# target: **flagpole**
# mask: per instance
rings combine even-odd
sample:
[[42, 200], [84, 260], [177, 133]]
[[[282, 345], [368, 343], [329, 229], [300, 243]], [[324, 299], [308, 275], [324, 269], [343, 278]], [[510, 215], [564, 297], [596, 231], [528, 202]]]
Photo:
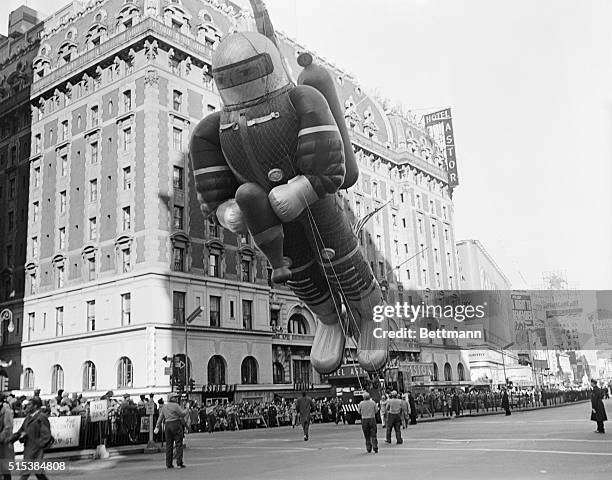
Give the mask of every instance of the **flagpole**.
[[428, 246], [427, 246], [415, 254], [414, 255], [403, 262], [395, 267], [395, 269], [398, 269], [403, 265], [411, 260], [415, 258], [420, 254], [425, 251], [430, 247]]

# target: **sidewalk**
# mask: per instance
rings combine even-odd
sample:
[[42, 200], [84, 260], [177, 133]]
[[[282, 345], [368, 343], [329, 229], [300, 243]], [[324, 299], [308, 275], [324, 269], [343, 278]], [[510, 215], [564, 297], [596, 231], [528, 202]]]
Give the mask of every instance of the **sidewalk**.
[[[85, 460], [96, 458], [96, 449], [81, 450], [58, 452], [49, 452], [45, 454], [45, 459]], [[461, 418], [476, 417], [506, 414], [502, 408], [495, 411], [482, 411], [462, 414], [458, 417], [444, 416], [440, 413], [434, 417], [429, 417], [417, 418], [417, 423], [425, 423], [451, 420], [455, 418]], [[145, 453], [146, 444], [140, 444], [138, 445], [132, 445], [106, 448], [110, 457], [121, 455]], [[579, 400], [579, 401], [564, 403], [560, 404], [525, 408], [512, 410], [512, 413], [517, 413], [561, 407], [591, 402], [589, 400]], [[284, 427], [273, 427], [276, 428], [289, 428], [289, 425]], [[161, 450], [161, 445], [157, 444], [160, 452]]]

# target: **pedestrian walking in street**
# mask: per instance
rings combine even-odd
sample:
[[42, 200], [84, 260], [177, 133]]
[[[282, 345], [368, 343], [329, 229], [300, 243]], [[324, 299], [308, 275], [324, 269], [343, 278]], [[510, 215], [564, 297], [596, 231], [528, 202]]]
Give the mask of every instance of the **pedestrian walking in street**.
[[376, 404], [370, 397], [369, 393], [365, 392], [363, 395], [363, 399], [360, 403], [358, 408], [361, 418], [362, 429], [365, 439], [366, 449], [368, 453], [375, 452], [373, 453], [378, 453], [377, 427], [376, 418], [376, 414], [378, 409]]
[[415, 401], [414, 397], [413, 397], [411, 392], [408, 392], [408, 400], [410, 411], [409, 415], [410, 419], [410, 424], [413, 425], [417, 424], [417, 413]]
[[[166, 468], [174, 468], [173, 463], [173, 458], [175, 455], [178, 468], [186, 468], [183, 459], [183, 444], [184, 430], [187, 426], [186, 419], [187, 412], [178, 405], [179, 400], [177, 394], [172, 394], [169, 399], [169, 402], [161, 408], [159, 417], [154, 432], [156, 435], [164, 424], [165, 426], [166, 454]], [[173, 451], [176, 443], [176, 453]]]
[[402, 418], [404, 415], [404, 409], [401, 400], [397, 398], [399, 394], [395, 390], [390, 393], [390, 399], [387, 403], [387, 414], [386, 437], [386, 443], [391, 444], [391, 436], [392, 430], [395, 430], [397, 444], [402, 444], [403, 442], [401, 431], [401, 426]]
[[[47, 417], [41, 410], [42, 402], [39, 397], [33, 397], [28, 403], [26, 410], [27, 415], [18, 431], [13, 434], [11, 438], [11, 442], [19, 441], [24, 444], [23, 461], [26, 464], [43, 464], [44, 451], [51, 446], [54, 440], [51, 434], [49, 421]], [[28, 479], [31, 474], [35, 475], [37, 479], [42, 480], [48, 479], [43, 470], [39, 470], [28, 470], [25, 474], [21, 475], [20, 480]]]
[[11, 480], [11, 474], [9, 468], [9, 462], [14, 461], [15, 457], [12, 443], [10, 442], [13, 432], [13, 411], [9, 404], [5, 402], [6, 398], [4, 393], [0, 393], [0, 473], [2, 480]]
[[402, 422], [402, 428], [406, 428], [408, 426], [410, 410], [409, 404], [406, 398], [406, 394], [404, 394], [401, 399], [402, 405], [402, 414], [401, 418]]
[[383, 394], [380, 401], [380, 412], [382, 427], [386, 429], [387, 417], [387, 404], [388, 400], [386, 395]]
[[309, 437], [310, 414], [313, 408], [313, 402], [311, 398], [307, 396], [305, 392], [302, 392], [302, 396], [298, 399], [296, 403], [296, 407], [298, 414], [300, 418], [300, 422], [302, 426], [304, 435], [304, 441], [308, 441]]
[[509, 398], [508, 393], [506, 388], [503, 389], [503, 390], [501, 406], [505, 409], [505, 413], [506, 417], [511, 415]]
[[597, 426], [597, 430], [594, 432], [604, 434], [605, 432], [604, 423], [607, 419], [605, 408], [603, 402], [603, 398], [604, 394], [603, 390], [599, 388], [598, 383], [596, 379], [591, 379], [592, 390], [591, 395], [591, 406], [592, 404], [591, 420], [596, 422]]

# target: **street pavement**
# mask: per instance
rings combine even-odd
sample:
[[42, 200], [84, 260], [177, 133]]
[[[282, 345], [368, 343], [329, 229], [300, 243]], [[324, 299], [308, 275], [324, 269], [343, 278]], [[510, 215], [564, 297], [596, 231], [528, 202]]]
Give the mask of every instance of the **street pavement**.
[[[596, 423], [589, 421], [590, 402], [556, 408], [514, 413], [508, 417], [501, 415], [454, 419], [441, 422], [422, 423], [403, 430], [404, 444], [385, 444], [383, 429], [379, 426], [378, 433], [380, 453], [366, 454], [360, 425], [313, 424], [309, 442], [303, 441], [300, 428], [285, 427], [210, 434], [202, 433], [188, 435], [185, 456], [186, 469], [166, 470], [163, 453], [117, 456], [106, 460], [69, 462], [70, 472], [61, 474], [61, 478], [80, 479], [132, 479], [137, 480], [178, 479], [264, 479], [268, 480], [402, 478], [493, 480], [504, 479], [607, 479], [612, 471], [612, 423], [605, 435], [594, 433]], [[612, 400], [606, 402], [607, 411], [612, 414]]]

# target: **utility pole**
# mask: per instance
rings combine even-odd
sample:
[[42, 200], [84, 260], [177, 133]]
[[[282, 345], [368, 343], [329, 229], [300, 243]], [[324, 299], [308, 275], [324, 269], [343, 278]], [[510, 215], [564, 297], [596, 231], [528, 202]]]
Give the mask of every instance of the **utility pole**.
[[202, 311], [201, 305], [199, 306], [185, 319], [184, 326], [184, 337], [185, 359], [185, 377], [184, 388], [186, 397], [188, 400], [188, 389], [190, 376], [188, 354], [188, 324], [192, 322], [201, 315]]
[[506, 371], [505, 360], [505, 355], [504, 351], [514, 345], [514, 342], [512, 342], [507, 345], [501, 348], [502, 362], [503, 366], [504, 378], [504, 382], [507, 387], [507, 383], [508, 384]]

